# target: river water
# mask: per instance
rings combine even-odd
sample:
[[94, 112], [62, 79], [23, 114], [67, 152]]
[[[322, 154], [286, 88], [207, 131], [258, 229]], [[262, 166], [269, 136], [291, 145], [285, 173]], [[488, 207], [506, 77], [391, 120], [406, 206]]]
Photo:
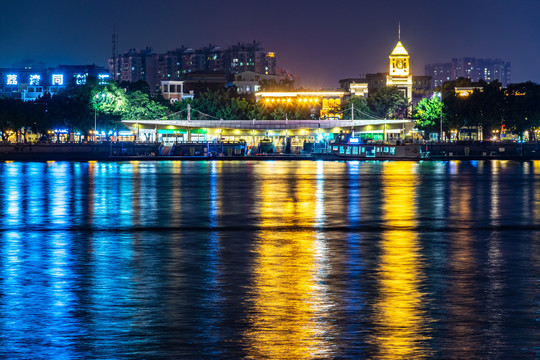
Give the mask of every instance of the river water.
[[423, 358], [480, 359], [540, 359], [540, 162], [481, 161], [421, 162], [203, 161], [179, 162], [0, 162], [0, 358], [23, 359], [419, 359]]

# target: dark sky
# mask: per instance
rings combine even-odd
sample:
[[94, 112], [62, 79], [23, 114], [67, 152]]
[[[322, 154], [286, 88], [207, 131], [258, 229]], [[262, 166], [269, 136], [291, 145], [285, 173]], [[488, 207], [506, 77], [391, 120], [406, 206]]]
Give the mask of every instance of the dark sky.
[[468, 56], [503, 59], [512, 63], [512, 82], [533, 81], [540, 84], [540, 0], [407, 0], [340, 1], [274, 0], [267, 1], [249, 0], [192, 0], [188, 1], [158, 0], [80, 0], [16, 1], [0, 0], [0, 67], [11, 67], [15, 63], [27, 58], [44, 61], [48, 67], [63, 64], [95, 64], [105, 66], [112, 52], [112, 34], [115, 27], [119, 37], [118, 48], [121, 53], [129, 49], [150, 46], [157, 52], [163, 52], [182, 46], [197, 48], [211, 43], [223, 47], [239, 42], [261, 41], [268, 51], [275, 51], [279, 62], [279, 66], [300, 77], [303, 86], [316, 88], [338, 88], [338, 79], [387, 70], [388, 56], [397, 42], [397, 28], [400, 21], [402, 42], [411, 56], [413, 74], [423, 75], [425, 63], [450, 62], [451, 58]]

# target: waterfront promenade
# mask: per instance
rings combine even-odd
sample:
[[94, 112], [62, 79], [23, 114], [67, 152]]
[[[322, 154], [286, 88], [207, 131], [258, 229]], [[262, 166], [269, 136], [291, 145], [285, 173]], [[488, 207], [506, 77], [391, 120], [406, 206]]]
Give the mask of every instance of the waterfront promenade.
[[[159, 143], [111, 142], [100, 143], [8, 143], [0, 144], [0, 161], [84, 161], [99, 160], [103, 161], [142, 160], [274, 160], [343, 160], [346, 159], [334, 157], [330, 150], [331, 146], [318, 146], [317, 155], [313, 153], [314, 148], [313, 143], [291, 152], [287, 153], [282, 148], [274, 149], [270, 152], [262, 152], [258, 146], [249, 147], [244, 143], [220, 142], [206, 143], [180, 143], [170, 146], [165, 146]], [[492, 159], [533, 160], [540, 159], [540, 142], [521, 143], [511, 142], [472, 142], [438, 143], [427, 142], [420, 145], [425, 156], [421, 160], [488, 160]], [[375, 157], [370, 159], [349, 158], [349, 160], [379, 160]], [[371, 143], [375, 146], [384, 146], [384, 143]], [[412, 160], [397, 158], [395, 160]]]

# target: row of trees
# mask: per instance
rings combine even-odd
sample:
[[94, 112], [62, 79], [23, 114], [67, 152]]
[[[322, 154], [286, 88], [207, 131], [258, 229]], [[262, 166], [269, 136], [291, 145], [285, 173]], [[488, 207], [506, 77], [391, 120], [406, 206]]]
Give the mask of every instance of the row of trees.
[[[536, 139], [534, 131], [540, 127], [540, 86], [531, 82], [512, 84], [503, 89], [499, 81], [473, 83], [468, 79], [461, 78], [455, 81], [446, 82], [439, 90], [442, 95], [442, 117], [443, 131], [448, 135], [451, 129], [458, 131], [463, 127], [468, 126], [482, 127], [483, 139], [490, 139], [494, 131], [500, 131], [504, 128], [522, 137], [525, 131], [529, 131], [529, 139]], [[413, 115], [417, 120], [417, 126], [427, 133], [439, 131], [441, 115], [441, 96], [435, 95], [429, 98], [422, 99], [414, 109]], [[467, 97], [455, 91], [456, 87], [467, 87], [475, 89]]]
[[[119, 85], [113, 82], [101, 86], [96, 78], [89, 77], [85, 85], [70, 85], [64, 91], [53, 96], [46, 94], [32, 102], [10, 99], [0, 99], [0, 131], [5, 142], [12, 131], [25, 139], [26, 131], [45, 134], [52, 129], [66, 129], [86, 136], [93, 130], [95, 119], [99, 130], [119, 130], [119, 120], [136, 119], [162, 119], [168, 117], [185, 120], [188, 104], [194, 110], [191, 115], [192, 119], [309, 119], [318, 116], [311, 106], [299, 106], [293, 103], [277, 103], [270, 106], [257, 101], [252, 97], [240, 96], [232, 89], [200, 93], [193, 99], [171, 104], [160, 97], [151, 97], [148, 86], [145, 82]], [[444, 83], [439, 94], [421, 100], [413, 109], [412, 115], [417, 121], [417, 127], [428, 133], [438, 132], [442, 110], [443, 130], [448, 134], [450, 129], [458, 130], [464, 126], [481, 126], [484, 132], [484, 138], [490, 138], [492, 131], [503, 126], [520, 134], [540, 127], [540, 86], [530, 82], [510, 85], [504, 90], [498, 81], [473, 83], [468, 78]], [[340, 114], [343, 119], [378, 118], [408, 118], [411, 106], [397, 87], [383, 87], [371, 93], [368, 98], [353, 97], [331, 111], [336, 115]], [[455, 87], [475, 87], [473, 93], [466, 97], [458, 96]]]
[[[271, 105], [261, 102], [256, 102], [254, 98], [237, 95], [235, 91], [231, 89], [214, 92], [209, 91], [201, 94], [191, 101], [178, 102], [174, 106], [174, 111], [184, 113], [188, 104], [195, 109], [214, 118], [235, 120], [250, 119], [272, 120], [289, 119], [309, 119], [318, 118], [317, 110], [309, 105], [299, 106], [293, 102], [272, 103]], [[408, 114], [409, 104], [400, 90], [395, 87], [383, 87], [373, 92], [368, 99], [361, 97], [354, 97], [330, 110], [330, 115], [338, 115], [345, 119], [350, 119], [353, 115], [351, 110], [353, 103], [355, 118], [375, 117], [380, 118], [405, 118]], [[200, 118], [206, 116], [199, 113], [193, 113], [192, 118]]]

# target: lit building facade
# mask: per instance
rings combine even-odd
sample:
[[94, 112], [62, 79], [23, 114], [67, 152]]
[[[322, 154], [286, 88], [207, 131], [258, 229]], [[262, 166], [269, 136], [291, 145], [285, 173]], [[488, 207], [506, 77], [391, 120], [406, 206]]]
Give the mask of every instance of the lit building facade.
[[330, 91], [322, 91], [320, 92], [260, 92], [256, 93], [256, 100], [263, 103], [266, 106], [291, 106], [297, 108], [308, 108], [313, 116], [320, 119], [342, 119], [341, 107], [345, 93], [346, 92]]
[[410, 57], [407, 51], [399, 40], [397, 44], [389, 56], [390, 62], [388, 75], [386, 77], [386, 86], [395, 86], [404, 93], [402, 94], [407, 98], [408, 102], [412, 104], [413, 80], [410, 68]]
[[193, 99], [194, 95], [192, 91], [188, 93], [184, 92], [184, 81], [161, 81], [160, 91], [164, 99], [168, 100], [172, 103], [188, 98]]
[[424, 97], [426, 93], [432, 89], [430, 76], [413, 76], [411, 72], [410, 61], [410, 57], [400, 40], [397, 44], [389, 56], [389, 73], [383, 73], [366, 74], [364, 78], [348, 78], [339, 80], [340, 88], [344, 91], [350, 93], [351, 96], [357, 96], [368, 97], [370, 93], [387, 86], [395, 86], [400, 89], [411, 104], [415, 104]]
[[269, 81], [273, 80], [277, 83], [281, 80], [281, 76], [277, 75], [269, 75], [258, 73], [251, 71], [246, 71], [240, 73], [234, 74], [234, 79], [232, 83], [237, 89], [237, 93], [242, 94], [254, 94], [262, 90], [260, 86], [261, 81]]

